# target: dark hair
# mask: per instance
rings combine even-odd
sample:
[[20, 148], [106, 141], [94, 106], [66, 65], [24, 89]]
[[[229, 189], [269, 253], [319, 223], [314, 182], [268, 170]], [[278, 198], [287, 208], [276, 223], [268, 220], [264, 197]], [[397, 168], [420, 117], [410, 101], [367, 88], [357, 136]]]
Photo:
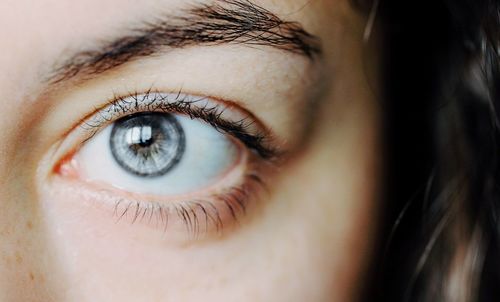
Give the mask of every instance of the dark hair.
[[369, 3], [357, 3], [375, 13], [384, 42], [383, 58], [385, 82], [384, 108], [386, 124], [388, 181], [385, 203], [386, 213], [379, 256], [374, 264], [374, 277], [367, 300], [394, 301], [494, 301], [500, 299], [500, 139], [500, 2], [493, 0], [430, 0], [426, 1], [374, 0]]

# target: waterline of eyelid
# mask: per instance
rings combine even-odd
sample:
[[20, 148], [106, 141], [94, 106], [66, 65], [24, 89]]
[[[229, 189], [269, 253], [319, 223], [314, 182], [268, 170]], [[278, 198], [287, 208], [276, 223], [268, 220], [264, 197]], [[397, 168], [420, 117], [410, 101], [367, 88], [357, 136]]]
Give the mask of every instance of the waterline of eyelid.
[[[241, 142], [232, 139], [234, 145], [237, 150], [236, 154], [237, 156], [232, 163], [219, 173], [212, 179], [200, 187], [196, 187], [196, 191], [187, 191], [175, 194], [160, 194], [150, 193], [158, 186], [163, 187], [163, 192], [166, 188], [168, 181], [163, 178], [158, 179], [152, 187], [143, 185], [139, 190], [133, 190], [123, 182], [119, 185], [101, 180], [100, 178], [90, 177], [87, 172], [80, 163], [81, 161], [78, 155], [72, 155], [61, 161], [54, 169], [54, 173], [67, 178], [72, 178], [86, 183], [97, 190], [104, 189], [115, 193], [115, 195], [130, 199], [147, 199], [158, 200], [165, 203], [177, 200], [185, 200], [195, 198], [202, 195], [208, 195], [217, 193], [220, 189], [222, 183], [225, 186], [231, 186], [238, 183], [248, 169], [253, 166], [253, 161], [258, 160], [258, 158], [243, 146]], [[124, 177], [126, 176], [115, 177], [115, 179]]]

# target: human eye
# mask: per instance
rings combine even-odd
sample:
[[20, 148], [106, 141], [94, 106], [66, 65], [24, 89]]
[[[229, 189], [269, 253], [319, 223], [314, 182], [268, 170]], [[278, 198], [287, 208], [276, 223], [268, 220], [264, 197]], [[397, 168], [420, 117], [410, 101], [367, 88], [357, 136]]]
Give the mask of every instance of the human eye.
[[253, 115], [234, 103], [207, 97], [203, 97], [182, 93], [168, 93], [147, 91], [116, 98], [84, 119], [67, 137], [61, 144], [61, 156], [53, 171], [57, 180], [75, 188], [76, 193], [91, 197], [92, 201], [108, 209], [116, 221], [128, 221], [135, 224], [154, 226], [166, 232], [180, 227], [191, 236], [220, 234], [227, 228], [233, 226], [250, 210], [265, 186], [265, 177], [274, 166], [280, 152], [272, 146], [271, 133]]

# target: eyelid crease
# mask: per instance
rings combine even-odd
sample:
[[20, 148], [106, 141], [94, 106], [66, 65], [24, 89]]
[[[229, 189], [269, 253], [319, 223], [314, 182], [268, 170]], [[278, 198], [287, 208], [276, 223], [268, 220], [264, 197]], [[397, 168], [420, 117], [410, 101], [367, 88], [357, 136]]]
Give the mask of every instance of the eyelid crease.
[[[159, 112], [185, 115], [192, 119], [199, 119], [207, 123], [221, 133], [229, 135], [237, 139], [264, 159], [272, 161], [276, 160], [285, 153], [276, 146], [272, 146], [273, 136], [270, 130], [265, 127], [254, 115], [232, 102], [210, 97], [197, 96], [185, 94], [180, 90], [176, 93], [166, 93], [149, 90], [143, 93], [134, 92], [125, 96], [116, 97], [105, 106], [86, 118], [81, 123], [80, 128], [89, 133], [84, 142], [90, 139], [100, 131], [103, 127], [124, 116], [140, 112]], [[234, 121], [224, 118], [231, 109], [235, 109], [230, 113], [242, 115], [242, 117]]]

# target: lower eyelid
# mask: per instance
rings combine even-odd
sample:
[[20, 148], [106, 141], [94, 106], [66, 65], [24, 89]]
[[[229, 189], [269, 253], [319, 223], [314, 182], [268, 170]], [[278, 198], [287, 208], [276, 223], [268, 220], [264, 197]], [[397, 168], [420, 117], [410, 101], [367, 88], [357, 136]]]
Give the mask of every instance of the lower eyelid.
[[153, 230], [182, 242], [194, 239], [209, 238], [229, 233], [230, 229], [238, 226], [242, 220], [252, 217], [251, 212], [261, 204], [264, 193], [268, 191], [264, 180], [266, 173], [256, 165], [253, 169], [246, 171], [239, 182], [219, 192], [194, 199], [166, 202], [146, 200], [139, 200], [119, 197], [115, 192], [103, 188], [97, 190], [91, 186], [82, 185], [80, 181], [59, 176], [55, 176], [52, 180], [50, 191], [51, 199], [62, 200], [72, 199], [72, 203], [88, 209], [87, 213], [93, 213], [104, 218], [106, 222], [123, 226], [132, 226]]

